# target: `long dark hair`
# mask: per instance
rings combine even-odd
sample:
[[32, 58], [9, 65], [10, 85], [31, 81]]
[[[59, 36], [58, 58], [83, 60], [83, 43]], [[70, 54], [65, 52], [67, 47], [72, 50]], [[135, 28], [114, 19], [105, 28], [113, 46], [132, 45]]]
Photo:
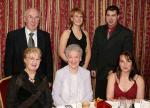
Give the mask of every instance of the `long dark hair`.
[[[132, 53], [128, 52], [129, 51], [125, 51], [120, 54], [121, 57], [122, 55], [126, 57], [127, 60], [131, 60], [132, 61], [132, 65], [129, 76], [129, 80], [133, 80], [134, 77], [137, 73], [139, 75], [140, 74], [137, 67], [135, 59]], [[115, 70], [115, 71], [117, 75], [118, 79], [120, 79], [120, 76], [122, 71], [119, 64], [120, 60], [120, 57], [119, 57], [117, 66]]]

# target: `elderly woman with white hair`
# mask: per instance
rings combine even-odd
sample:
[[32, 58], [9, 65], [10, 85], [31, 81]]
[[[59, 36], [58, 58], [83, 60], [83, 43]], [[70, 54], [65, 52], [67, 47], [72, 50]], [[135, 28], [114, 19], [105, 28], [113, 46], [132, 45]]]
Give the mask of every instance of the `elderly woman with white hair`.
[[82, 55], [83, 52], [80, 46], [76, 44], [70, 44], [65, 50], [65, 54], [67, 58], [68, 62], [68, 65], [64, 67], [56, 72], [56, 75], [53, 86], [52, 95], [54, 101], [54, 105], [56, 106], [63, 105], [71, 104], [81, 102], [85, 100], [91, 101], [92, 99], [93, 91], [92, 93], [91, 80], [90, 72], [86, 69], [79, 66], [79, 64], [82, 58], [81, 59]]

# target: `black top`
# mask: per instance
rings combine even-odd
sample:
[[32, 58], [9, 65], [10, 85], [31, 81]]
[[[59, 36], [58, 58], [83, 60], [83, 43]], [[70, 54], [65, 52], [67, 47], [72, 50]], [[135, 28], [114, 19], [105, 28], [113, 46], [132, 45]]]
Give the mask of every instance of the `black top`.
[[[82, 60], [81, 60], [79, 65], [82, 66], [84, 65], [85, 59], [85, 54], [87, 43], [87, 41], [85, 33], [81, 30], [82, 34], [82, 38], [80, 40], [76, 38], [75, 34], [73, 32], [71, 28], [71, 32], [69, 37], [67, 43], [66, 47], [71, 44], [77, 44], [81, 46], [79, 47], [81, 47], [83, 51]], [[63, 61], [62, 62], [62, 65], [61, 66], [63, 67], [67, 65], [68, 64]]]
[[[10, 81], [8, 91], [6, 104], [7, 106], [7, 108], [17, 108], [25, 101], [30, 98], [30, 96], [37, 93], [39, 86], [44, 79], [44, 76], [40, 76], [36, 74], [35, 78], [35, 82], [33, 83], [28, 80], [29, 78], [28, 74], [24, 71], [22, 72], [18, 75], [17, 76], [13, 76], [11, 80]], [[52, 101], [51, 92], [48, 86], [48, 81], [44, 82], [46, 86], [43, 87], [45, 87], [40, 96], [31, 104], [29, 108], [50, 108], [52, 104]], [[18, 86], [18, 82], [16, 81], [18, 81], [18, 77], [22, 78], [21, 79], [21, 81], [19, 79], [19, 83], [20, 82], [22, 82], [20, 86]], [[21, 77], [20, 76], [21, 74]]]

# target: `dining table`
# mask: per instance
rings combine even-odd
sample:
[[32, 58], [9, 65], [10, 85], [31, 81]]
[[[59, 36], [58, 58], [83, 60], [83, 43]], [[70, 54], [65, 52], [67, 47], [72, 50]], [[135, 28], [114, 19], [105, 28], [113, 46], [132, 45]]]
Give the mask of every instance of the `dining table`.
[[[113, 108], [150, 108], [150, 100], [146, 100], [140, 99], [142, 100], [106, 100], [105, 102], [109, 103], [112, 107]], [[71, 104], [58, 106], [55, 108], [82, 108], [82, 103], [73, 103], [75, 104]], [[95, 102], [90, 102], [90, 104], [89, 108], [97, 108]]]

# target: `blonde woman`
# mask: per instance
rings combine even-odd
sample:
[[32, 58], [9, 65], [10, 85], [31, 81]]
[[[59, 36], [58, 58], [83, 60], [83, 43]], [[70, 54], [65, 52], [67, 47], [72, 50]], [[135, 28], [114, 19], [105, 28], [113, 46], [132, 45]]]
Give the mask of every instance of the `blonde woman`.
[[23, 58], [25, 66], [25, 69], [20, 72], [20, 74], [16, 76], [13, 76], [10, 82], [8, 91], [7, 100], [7, 104], [6, 102], [7, 108], [49, 108], [53, 105], [52, 104], [51, 92], [48, 85], [48, 81], [46, 77], [41, 75], [41, 73], [39, 76], [39, 72], [38, 70], [41, 60], [41, 50], [38, 48], [27, 48], [24, 52], [24, 56]]
[[82, 47], [83, 53], [83, 54], [79, 65], [85, 68], [87, 68], [91, 57], [91, 51], [89, 37], [87, 31], [83, 30], [82, 27], [84, 18], [83, 13], [79, 8], [75, 8], [71, 10], [70, 17], [70, 29], [66, 30], [62, 33], [62, 35], [60, 39], [59, 50], [59, 56], [61, 57], [62, 61], [62, 67], [66, 65], [67, 65], [67, 58], [65, 54], [65, 49], [68, 45], [72, 44], [76, 44], [80, 45], [81, 49]]

